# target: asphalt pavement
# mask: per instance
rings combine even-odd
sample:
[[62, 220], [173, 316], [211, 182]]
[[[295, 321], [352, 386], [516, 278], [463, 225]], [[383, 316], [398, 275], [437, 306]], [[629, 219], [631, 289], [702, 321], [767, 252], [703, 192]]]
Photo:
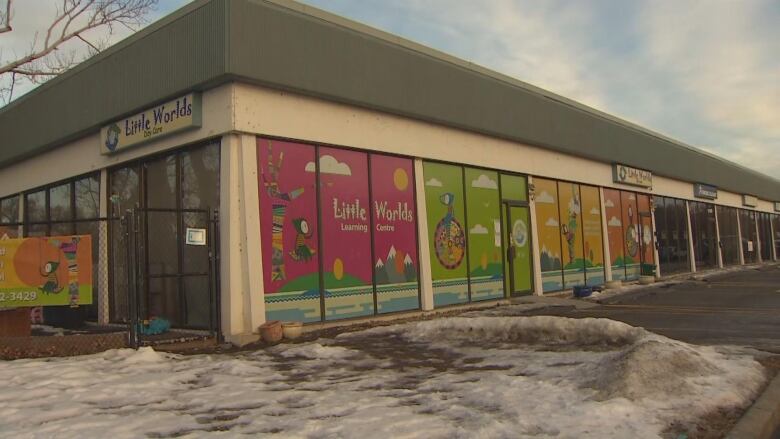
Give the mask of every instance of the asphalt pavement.
[[639, 289], [601, 301], [597, 306], [587, 308], [555, 307], [529, 312], [530, 315], [555, 315], [580, 318], [589, 317], [603, 317], [642, 327], [659, 334], [686, 342], [703, 345], [724, 344], [747, 346], [780, 354], [780, 265], [775, 264], [710, 275], [700, 279], [685, 279]]

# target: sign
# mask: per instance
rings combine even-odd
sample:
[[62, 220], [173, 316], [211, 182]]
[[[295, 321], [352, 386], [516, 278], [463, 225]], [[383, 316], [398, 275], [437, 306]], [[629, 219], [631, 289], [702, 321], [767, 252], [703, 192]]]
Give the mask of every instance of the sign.
[[93, 281], [92, 274], [92, 241], [90, 235], [77, 236], [34, 237], [30, 238], [0, 240], [0, 307], [68, 306], [92, 304]]
[[780, 202], [774, 202], [774, 209], [776, 212], [780, 212]]
[[696, 183], [694, 186], [694, 196], [698, 198], [702, 198], [707, 199], [714, 200], [718, 198], [718, 191], [717, 187], [710, 185], [700, 183]]
[[649, 189], [652, 189], [652, 174], [651, 172], [631, 167], [619, 164], [613, 164], [613, 182], [623, 184], [642, 187]]
[[198, 228], [186, 228], [186, 244], [196, 246], [206, 246], [206, 229]]
[[101, 154], [109, 154], [181, 131], [201, 126], [202, 111], [200, 94], [193, 92], [173, 100], [105, 126], [101, 129], [100, 144]]
[[758, 201], [757, 197], [749, 195], [743, 195], [743, 206], [749, 207], [753, 207], [754, 208], [758, 206]]

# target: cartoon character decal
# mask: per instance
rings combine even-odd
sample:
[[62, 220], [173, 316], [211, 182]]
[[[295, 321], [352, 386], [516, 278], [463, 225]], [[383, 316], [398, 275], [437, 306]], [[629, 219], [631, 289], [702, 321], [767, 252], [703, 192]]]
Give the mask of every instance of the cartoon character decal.
[[561, 232], [567, 243], [567, 247], [569, 256], [569, 263], [573, 263], [575, 256], [575, 245], [576, 233], [578, 226], [578, 216], [581, 210], [579, 196], [574, 186], [572, 188], [572, 198], [568, 208], [568, 221], [566, 224], [562, 224], [561, 228]]
[[273, 150], [269, 140], [268, 147], [268, 159], [267, 172], [263, 173], [264, 186], [268, 195], [272, 200], [272, 242], [271, 275], [273, 281], [281, 281], [286, 280], [286, 276], [284, 258], [284, 249], [283, 230], [287, 209], [291, 201], [299, 197], [305, 191], [302, 187], [284, 193], [280, 188], [278, 180], [284, 157], [284, 153], [280, 152], [277, 164], [273, 160]]
[[436, 227], [434, 243], [436, 256], [439, 262], [446, 268], [451, 270], [457, 268], [462, 262], [465, 252], [465, 233], [463, 228], [459, 221], [454, 216], [454, 210], [455, 196], [451, 193], [445, 193], [440, 197], [440, 201], [447, 206], [447, 213], [439, 222]]
[[629, 205], [628, 210], [628, 223], [626, 227], [626, 235], [625, 237], [628, 255], [633, 258], [637, 256], [639, 248], [639, 240], [640, 238], [638, 230], [639, 225], [634, 222], [634, 216], [633, 207]]
[[307, 245], [306, 240], [312, 238], [312, 232], [307, 220], [303, 218], [295, 218], [292, 222], [297, 234], [296, 233], [295, 249], [288, 254], [296, 261], [302, 260], [308, 262], [317, 251]]
[[[68, 263], [68, 277], [69, 299], [69, 303], [72, 308], [78, 306], [79, 295], [79, 291], [77, 255], [79, 239], [78, 237], [72, 237], [70, 242], [59, 243], [59, 249], [63, 252]], [[55, 246], [58, 242], [54, 240]]]
[[44, 284], [39, 289], [46, 294], [57, 294], [61, 292], [64, 287], [60, 286], [59, 280], [56, 273], [60, 263], [56, 261], [49, 261], [43, 265], [40, 274], [46, 279]]

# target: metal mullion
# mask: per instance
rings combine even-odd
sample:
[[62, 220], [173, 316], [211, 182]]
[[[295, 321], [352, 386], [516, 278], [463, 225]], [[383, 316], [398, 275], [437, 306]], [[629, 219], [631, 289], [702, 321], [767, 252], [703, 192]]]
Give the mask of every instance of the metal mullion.
[[555, 183], [556, 195], [556, 210], [558, 214], [558, 228], [557, 232], [559, 240], [560, 262], [561, 267], [560, 270], [562, 285], [561, 291], [566, 290], [564, 263], [562, 238], [561, 233], [561, 223], [560, 200], [560, 185], [561, 181], [551, 180]]
[[175, 160], [175, 171], [176, 175], [175, 179], [176, 185], [175, 189], [176, 199], [176, 212], [175, 212], [177, 227], [176, 234], [177, 256], [177, 273], [180, 277], [177, 277], [177, 295], [181, 320], [187, 322], [186, 305], [186, 296], [183, 292], [183, 277], [181, 277], [183, 270], [183, 244], [181, 237], [184, 224], [184, 219], [181, 211], [182, 205], [182, 198], [181, 187], [182, 185], [181, 158], [183, 151], [179, 151], [174, 154]]
[[461, 165], [459, 167], [461, 171], [462, 186], [464, 202], [464, 220], [463, 231], [465, 238], [466, 267], [467, 271], [466, 275], [467, 283], [468, 303], [472, 303], [472, 296], [471, 275], [470, 264], [471, 252], [469, 248], [469, 241], [468, 232], [469, 228], [468, 215], [468, 209], [466, 189], [466, 183], [465, 166]]
[[[498, 188], [498, 201], [500, 236], [501, 252], [502, 284], [502, 292], [504, 298], [511, 297], [513, 286], [510, 280], [509, 293], [507, 295], [507, 281], [506, 277], [507, 269], [507, 262], [505, 259], [506, 254], [504, 242], [506, 237], [505, 234], [505, 228], [504, 219], [501, 211], [504, 207], [503, 200], [501, 172], [495, 172]], [[509, 210], [508, 204], [506, 207], [508, 214]], [[510, 274], [512, 271], [511, 265], [509, 268]]]
[[371, 213], [369, 216], [369, 230], [371, 263], [372, 283], [373, 295], [374, 315], [379, 315], [378, 304], [378, 299], [376, 275], [376, 271], [374, 268], [374, 264], [376, 259], [375, 248], [374, 230], [375, 224], [374, 218], [375, 214], [373, 208], [373, 198], [372, 169], [371, 160], [372, 154], [364, 153], [367, 162], [368, 184], [368, 194], [369, 208]]

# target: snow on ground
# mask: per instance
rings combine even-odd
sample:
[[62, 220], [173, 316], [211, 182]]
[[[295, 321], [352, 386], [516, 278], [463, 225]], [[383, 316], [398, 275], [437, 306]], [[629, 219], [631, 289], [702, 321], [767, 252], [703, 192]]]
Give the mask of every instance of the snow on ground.
[[411, 438], [500, 437], [653, 438], [673, 421], [689, 422], [713, 409], [748, 405], [766, 379], [762, 367], [749, 356], [734, 350], [689, 345], [608, 319], [571, 319], [559, 317], [483, 317], [458, 317], [381, 327], [300, 344], [283, 345], [247, 354], [182, 356], [156, 352], [151, 349], [110, 351], [97, 355], [70, 358], [0, 362], [0, 436], [17, 438], [148, 437], [231, 437], [274, 433], [274, 437], [346, 438], [387, 437]]

